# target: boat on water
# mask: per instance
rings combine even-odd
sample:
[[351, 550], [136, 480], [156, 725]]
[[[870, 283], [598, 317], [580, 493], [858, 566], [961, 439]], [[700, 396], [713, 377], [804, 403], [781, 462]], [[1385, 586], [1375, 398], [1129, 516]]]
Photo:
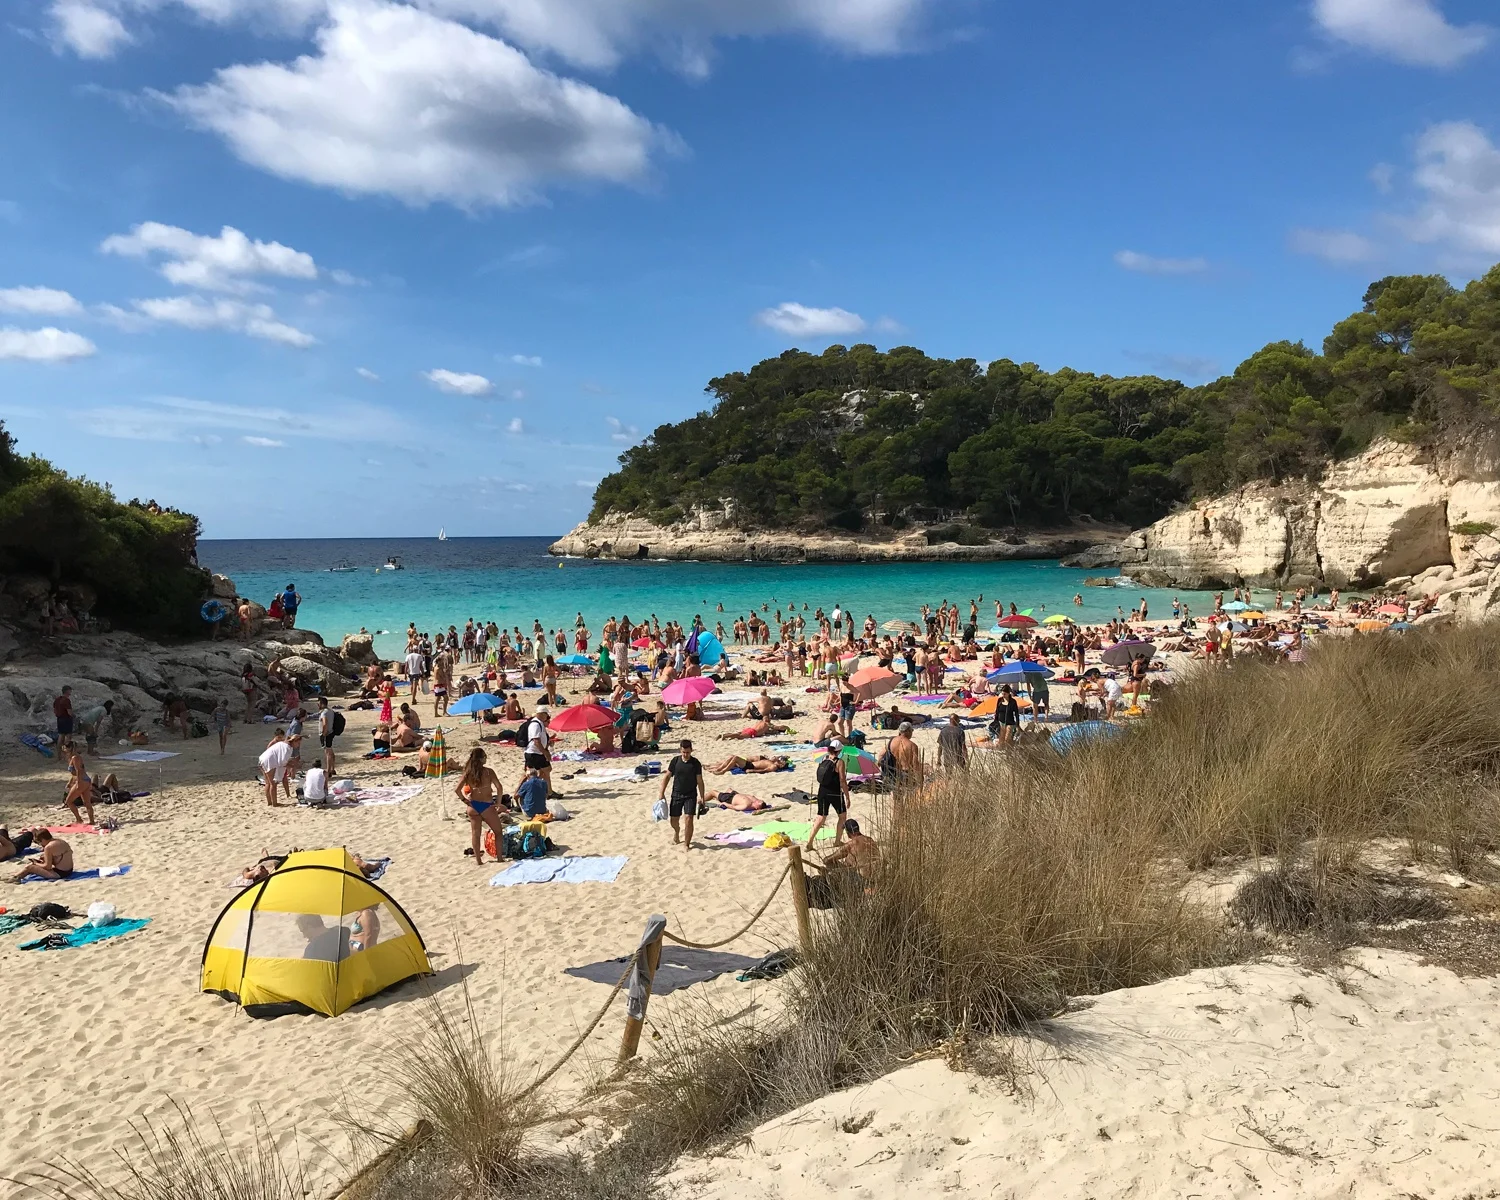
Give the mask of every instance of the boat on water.
[[339, 573], [354, 572], [360, 569], [346, 559], [327, 569], [332, 573]]
[[403, 570], [404, 568], [401, 558], [395, 555], [389, 555], [382, 569], [388, 571], [396, 571]]
[[444, 542], [448, 539], [444, 528], [440, 528], [437, 541]]

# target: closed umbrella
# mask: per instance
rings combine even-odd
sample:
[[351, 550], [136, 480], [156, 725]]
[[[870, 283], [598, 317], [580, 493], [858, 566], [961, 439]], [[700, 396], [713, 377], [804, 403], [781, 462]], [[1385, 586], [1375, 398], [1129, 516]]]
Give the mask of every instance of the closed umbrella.
[[892, 691], [903, 682], [902, 677], [883, 667], [873, 666], [859, 671], [850, 676], [849, 684], [858, 698], [863, 701], [867, 701]]
[[1039, 623], [1035, 618], [1025, 614], [1017, 614], [1003, 618], [997, 622], [997, 626], [1003, 629], [1027, 629], [1036, 627]]
[[1118, 667], [1127, 665], [1136, 658], [1150, 658], [1154, 656], [1156, 648], [1153, 643], [1136, 641], [1118, 643], [1105, 649], [1101, 657], [1105, 664]]
[[662, 698], [665, 703], [673, 705], [685, 705], [700, 702], [715, 691], [717, 686], [713, 679], [701, 675], [677, 680], [662, 690]]
[[599, 730], [615, 724], [617, 713], [596, 703], [588, 703], [571, 706], [560, 711], [552, 719], [548, 727], [550, 731], [565, 732], [589, 732]]
[[497, 697], [488, 693], [476, 693], [461, 698], [449, 706], [448, 711], [450, 715], [459, 715], [470, 714], [500, 706], [503, 702]]
[[425, 776], [432, 778], [442, 778], [446, 772], [446, 743], [443, 728], [438, 726], [430, 740]]

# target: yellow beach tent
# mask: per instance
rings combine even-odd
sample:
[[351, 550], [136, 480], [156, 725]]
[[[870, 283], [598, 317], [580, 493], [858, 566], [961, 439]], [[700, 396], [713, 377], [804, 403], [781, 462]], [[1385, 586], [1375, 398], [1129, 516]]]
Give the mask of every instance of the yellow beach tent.
[[294, 853], [265, 880], [242, 891], [220, 912], [205, 943], [201, 973], [201, 989], [237, 1003], [251, 1016], [265, 1017], [312, 1012], [333, 1016], [407, 978], [432, 973], [420, 934], [394, 899], [364, 877], [343, 848]]

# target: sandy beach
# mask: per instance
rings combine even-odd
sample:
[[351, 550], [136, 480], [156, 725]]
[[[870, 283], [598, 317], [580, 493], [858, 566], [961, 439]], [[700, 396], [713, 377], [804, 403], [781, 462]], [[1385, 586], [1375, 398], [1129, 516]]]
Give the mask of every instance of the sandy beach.
[[[484, 1032], [524, 1079], [549, 1065], [596, 1012], [609, 987], [564, 972], [628, 955], [651, 912], [665, 913], [674, 932], [712, 942], [741, 926], [778, 880], [785, 855], [703, 840], [768, 819], [716, 808], [698, 821], [698, 848], [686, 854], [650, 813], [659, 782], [589, 780], [635, 759], [556, 764], [554, 781], [574, 819], [550, 830], [568, 854], [628, 856], [614, 884], [489, 886], [501, 866], [464, 857], [469, 831], [452, 794], [456, 773], [400, 804], [320, 810], [266, 806], [253, 767], [271, 727], [236, 723], [225, 757], [213, 738], [156, 742], [179, 756], [150, 764], [117, 763], [124, 786], [154, 794], [113, 810], [117, 832], [69, 835], [80, 868], [130, 864], [127, 876], [88, 881], [0, 887], [0, 901], [14, 911], [51, 899], [80, 912], [98, 898], [152, 924], [113, 943], [56, 952], [21, 952], [25, 930], [0, 938], [0, 998], [19, 1046], [35, 1035], [61, 1056], [62, 1071], [34, 1072], [31, 1059], [12, 1061], [14, 1086], [0, 1112], [0, 1178], [15, 1177], [61, 1154], [106, 1172], [134, 1120], [167, 1118], [175, 1101], [223, 1125], [232, 1143], [246, 1143], [259, 1113], [287, 1146], [298, 1143], [317, 1191], [331, 1185], [351, 1167], [342, 1113], [402, 1121], [384, 1067], [394, 1046], [423, 1026], [428, 995], [456, 1007], [467, 991]], [[887, 1195], [903, 1185], [961, 1195], [1453, 1195], [1485, 1178], [1500, 1138], [1486, 1112], [1500, 1085], [1494, 1062], [1493, 980], [1462, 980], [1398, 952], [1363, 952], [1352, 993], [1294, 966], [1261, 964], [1206, 972], [1093, 999], [1024, 1040], [1022, 1088], [925, 1062], [769, 1123], [728, 1159], [685, 1160], [667, 1181], [672, 1195], [784, 1198]], [[423, 933], [436, 975], [397, 987], [341, 1016], [254, 1020], [197, 987], [203, 939], [242, 868], [267, 850], [337, 846], [394, 860], [382, 881]], [[652, 1001], [643, 1054], [663, 1028], [682, 1028], [707, 1012], [775, 1014], [777, 983], [737, 983], [732, 972]], [[12, 828], [62, 820], [63, 768], [28, 751], [7, 753], [5, 818]], [[705, 765], [760, 744], [725, 739], [744, 725], [739, 703], [717, 702], [702, 722], [677, 722], [659, 760], [688, 732]], [[349, 712], [340, 765], [364, 785], [399, 784], [409, 756], [362, 762], [374, 713]], [[562, 1095], [578, 1091], [613, 1065], [624, 1014], [617, 1006], [558, 1078]], [[790, 890], [784, 887], [752, 933], [725, 949], [749, 960], [796, 941]], [[807, 751], [790, 772], [708, 779], [762, 796], [814, 787], [815, 752]], [[772, 690], [799, 706], [790, 740], [811, 735], [823, 697], [797, 687]], [[448, 717], [449, 763], [460, 763], [485, 726]], [[491, 759], [509, 790], [521, 774], [518, 750], [491, 746]], [[936, 723], [916, 733], [929, 762], [935, 759]], [[1065, 712], [1075, 690], [1053, 684], [1053, 708]], [[852, 815], [873, 816], [874, 799], [856, 794]], [[1166, 654], [1170, 673], [1190, 668], [1185, 654]], [[577, 734], [561, 737], [554, 750], [581, 746]], [[1248, 1121], [1287, 1150], [1243, 1130]], [[807, 818], [799, 804], [771, 815]], [[6, 1200], [24, 1191], [1, 1183]]]

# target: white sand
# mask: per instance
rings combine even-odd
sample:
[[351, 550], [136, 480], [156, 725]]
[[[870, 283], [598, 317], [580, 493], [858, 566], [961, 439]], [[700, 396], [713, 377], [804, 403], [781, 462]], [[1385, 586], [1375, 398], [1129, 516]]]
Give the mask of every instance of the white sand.
[[[863, 1087], [825, 1098], [765, 1125], [725, 1158], [685, 1161], [668, 1177], [669, 1194], [711, 1200], [792, 1200], [825, 1196], [1122, 1197], [1473, 1197], [1494, 1195], [1500, 1183], [1500, 1024], [1495, 1018], [1500, 981], [1463, 978], [1400, 953], [1360, 951], [1348, 995], [1330, 977], [1275, 963], [1199, 972], [1156, 985], [1108, 994], [1016, 1044], [1033, 1069], [1020, 1096], [993, 1079], [954, 1073], [942, 1061], [925, 1061]], [[840, 1123], [856, 1124], [874, 1114], [858, 1133], [842, 1132]]]

